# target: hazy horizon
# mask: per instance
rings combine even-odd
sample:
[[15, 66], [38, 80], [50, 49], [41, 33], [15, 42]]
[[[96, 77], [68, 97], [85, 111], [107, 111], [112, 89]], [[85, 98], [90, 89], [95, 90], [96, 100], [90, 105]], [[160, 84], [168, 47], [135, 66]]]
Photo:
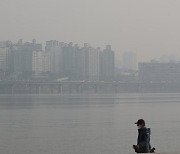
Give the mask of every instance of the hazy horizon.
[[69, 0], [7, 0], [0, 2], [0, 17], [1, 21], [0, 32], [0, 41], [7, 40], [11, 40], [15, 42], [20, 38], [22, 38], [26, 41], [31, 41], [31, 39], [36, 38], [37, 42], [45, 44], [45, 40], [54, 39], [60, 41], [77, 43], [81, 45], [86, 42], [96, 47], [99, 46], [103, 48], [108, 44], [112, 45], [112, 49], [116, 51], [116, 59], [121, 59], [120, 55], [125, 51], [131, 51], [137, 53], [139, 61], [148, 61], [151, 59], [158, 58], [162, 55], [176, 54], [180, 56], [178, 53], [180, 49], [179, 39], [180, 33], [180, 21], [178, 20], [180, 1], [176, 0], [171, 1], [167, 0], [146, 0], [148, 1], [140, 0], [93, 0], [75, 0], [77, 1]]

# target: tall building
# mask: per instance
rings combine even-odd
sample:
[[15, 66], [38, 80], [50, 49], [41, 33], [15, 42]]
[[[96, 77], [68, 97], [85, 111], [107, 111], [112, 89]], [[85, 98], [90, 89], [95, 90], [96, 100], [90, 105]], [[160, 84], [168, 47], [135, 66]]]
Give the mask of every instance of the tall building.
[[42, 51], [42, 44], [37, 44], [35, 39], [33, 39], [32, 42], [29, 42], [23, 43], [22, 40], [19, 40], [17, 44], [13, 45], [13, 59], [14, 67], [13, 69], [15, 74], [21, 74], [21, 78], [27, 79], [31, 78], [32, 74], [32, 60], [33, 54], [32, 56], [33, 51]]
[[114, 80], [114, 76], [115, 62], [115, 58], [114, 51], [111, 50], [111, 46], [109, 45], [107, 45], [105, 50], [102, 51], [104, 52], [100, 52], [100, 80], [106, 81], [110, 81]]
[[8, 71], [8, 60], [9, 48], [7, 47], [2, 47], [4, 48], [0, 48], [0, 70], [4, 72]]
[[48, 55], [49, 59], [49, 66], [50, 64], [49, 68], [51, 69], [49, 69], [52, 74], [56, 77], [61, 77], [62, 75], [63, 70], [62, 59], [62, 50], [61, 43], [55, 40], [50, 40], [52, 41], [47, 41], [46, 44], [45, 51]]
[[95, 48], [89, 48], [89, 54], [88, 52], [89, 60], [89, 64], [88, 62], [89, 66], [89, 72], [88, 77], [90, 81], [98, 81], [99, 79], [99, 51]]
[[180, 82], [180, 63], [169, 62], [167, 63], [160, 63], [156, 61], [150, 61], [152, 62], [140, 63], [139, 64], [139, 82], [148, 82], [153, 83], [174, 82]]
[[74, 74], [73, 79], [77, 81], [78, 80], [82, 81], [83, 79], [84, 81], [85, 76], [84, 72], [85, 64], [85, 59], [84, 55], [85, 55], [84, 53], [77, 44], [74, 46], [74, 68], [73, 66], [74, 70]]
[[98, 81], [99, 79], [99, 51], [95, 48], [90, 47], [89, 45], [85, 43], [83, 48], [82, 49], [83, 53], [84, 51], [85, 65], [84, 71], [85, 73], [85, 80], [92, 81]]
[[8, 41], [3, 41], [5, 42], [0, 42], [0, 68], [1, 72], [4, 71], [2, 72], [6, 72], [6, 74], [8, 74], [12, 73], [13, 69], [12, 67], [13, 67], [12, 51], [12, 42]]
[[49, 54], [47, 52], [43, 51], [33, 51], [32, 58], [32, 66], [33, 76], [37, 78], [39, 77], [43, 77], [47, 76], [47, 72], [48, 73], [50, 69], [49, 65], [50, 67], [49, 62]]
[[136, 54], [133, 52], [124, 52], [123, 54], [122, 65], [122, 69], [125, 70], [137, 70], [137, 61]]
[[62, 55], [63, 59], [62, 57], [63, 69], [63, 75], [64, 77], [68, 77], [71, 80], [75, 80], [76, 76], [77, 77], [76, 73], [77, 69], [76, 58], [78, 58], [76, 54], [76, 53], [78, 49], [78, 47], [74, 48], [76, 47], [74, 47], [72, 42], [68, 43], [70, 44], [65, 44], [63, 47]]
[[94, 48], [85, 42], [84, 47], [80, 48], [77, 44], [75, 45], [71, 42], [67, 44], [67, 43], [60, 42], [55, 40], [51, 40], [46, 42], [45, 51], [42, 50], [42, 44], [38, 44], [34, 38], [31, 42], [25, 42], [25, 44], [21, 38], [17, 43], [13, 44], [12, 42], [8, 41], [0, 42], [0, 68], [1, 74], [3, 74], [11, 77], [11, 79], [30, 79], [33, 77], [38, 77], [49, 74], [48, 75], [50, 79], [67, 78], [72, 81], [82, 80], [91, 81], [96, 81], [101, 80], [108, 81], [114, 79], [114, 51], [112, 51], [110, 45], [106, 46], [106, 49], [102, 51], [100, 48]]

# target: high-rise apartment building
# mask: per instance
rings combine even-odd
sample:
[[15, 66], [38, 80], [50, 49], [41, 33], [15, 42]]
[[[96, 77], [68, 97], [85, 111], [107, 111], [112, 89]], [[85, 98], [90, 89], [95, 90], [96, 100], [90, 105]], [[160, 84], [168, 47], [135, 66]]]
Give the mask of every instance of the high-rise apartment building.
[[15, 74], [21, 74], [22, 78], [31, 78], [32, 74], [32, 63], [33, 51], [42, 51], [42, 44], [37, 44], [35, 39], [33, 39], [32, 42], [28, 42], [24, 43], [23, 42], [22, 40], [19, 40], [17, 44], [14, 44], [12, 49], [13, 51], [13, 60], [14, 66], [13, 70]]
[[100, 53], [100, 60], [99, 58], [100, 62], [100, 80], [106, 81], [110, 81], [114, 80], [114, 74], [115, 64], [114, 51], [111, 50], [111, 46], [109, 44], [108, 46], [107, 44], [106, 49], [101, 52]]
[[84, 52], [85, 64], [84, 73], [85, 71], [85, 80], [92, 81], [98, 81], [99, 79], [99, 50], [98, 50], [95, 48], [91, 47], [87, 44], [84, 44], [84, 48], [83, 46], [82, 51]]
[[72, 81], [83, 81], [81, 80], [90, 81], [96, 81], [101, 80], [108, 81], [114, 79], [114, 51], [112, 51], [110, 45], [106, 46], [106, 49], [102, 51], [100, 48], [94, 48], [85, 42], [84, 47], [80, 48], [77, 44], [75, 45], [71, 42], [67, 44], [67, 43], [60, 42], [55, 40], [51, 40], [46, 42], [45, 51], [42, 50], [42, 44], [37, 44], [35, 39], [32, 40], [32, 42], [25, 42], [24, 44], [22, 39], [21, 39], [15, 44], [9, 41], [0, 42], [0, 68], [1, 72], [5, 72], [13, 78], [10, 79], [30, 79], [33, 77], [40, 77], [47, 76], [51, 79], [67, 78]]
[[4, 42], [0, 42], [0, 68], [1, 72], [4, 71], [2, 72], [6, 72], [6, 74], [10, 74], [13, 70], [13, 66], [12, 51], [12, 42], [10, 41], [2, 41]]
[[8, 61], [9, 63], [8, 58], [9, 50], [11, 50], [7, 47], [2, 47], [4, 48], [0, 48], [0, 70], [4, 72], [8, 71]]
[[61, 67], [63, 67], [62, 60], [62, 50], [61, 43], [55, 40], [50, 40], [52, 41], [47, 41], [46, 44], [45, 51], [48, 55], [49, 59], [49, 66], [50, 64], [49, 68], [50, 68], [49, 70], [53, 75], [57, 77], [61, 77], [62, 75], [63, 68]]
[[46, 76], [50, 69], [49, 66], [50, 66], [49, 63], [49, 54], [47, 52], [43, 51], [33, 51], [32, 58], [32, 66], [33, 76], [36, 77], [41, 77]]
[[70, 44], [65, 44], [62, 49], [62, 55], [63, 59], [62, 57], [63, 69], [63, 75], [64, 77], [68, 77], [71, 80], [75, 80], [76, 76], [77, 67], [76, 62], [76, 58], [79, 58], [76, 55], [76, 53], [78, 49], [77, 47], [75, 51], [75, 47], [74, 47], [72, 42], [68, 43]]

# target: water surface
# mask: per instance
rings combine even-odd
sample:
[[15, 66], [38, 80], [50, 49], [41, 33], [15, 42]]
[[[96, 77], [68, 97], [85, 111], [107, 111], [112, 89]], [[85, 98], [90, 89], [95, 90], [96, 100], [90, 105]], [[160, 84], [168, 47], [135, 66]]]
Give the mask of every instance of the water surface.
[[152, 141], [152, 145], [156, 147], [159, 152], [180, 152], [180, 94], [114, 94], [107, 95], [103, 94], [99, 95], [72, 95], [49, 95], [9, 96], [0, 96], [0, 153], [5, 154], [133, 154], [132, 145], [136, 143], [137, 129], [133, 124], [138, 118], [142, 118], [146, 119], [148, 127], [151, 127], [152, 133], [151, 139]]

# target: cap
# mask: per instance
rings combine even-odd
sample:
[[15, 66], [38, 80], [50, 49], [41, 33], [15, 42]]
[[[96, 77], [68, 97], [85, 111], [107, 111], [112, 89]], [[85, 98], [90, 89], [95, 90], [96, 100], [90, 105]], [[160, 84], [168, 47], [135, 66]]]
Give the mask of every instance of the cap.
[[145, 121], [143, 119], [139, 119], [138, 121], [133, 124], [137, 124], [138, 126], [141, 125], [145, 125]]

